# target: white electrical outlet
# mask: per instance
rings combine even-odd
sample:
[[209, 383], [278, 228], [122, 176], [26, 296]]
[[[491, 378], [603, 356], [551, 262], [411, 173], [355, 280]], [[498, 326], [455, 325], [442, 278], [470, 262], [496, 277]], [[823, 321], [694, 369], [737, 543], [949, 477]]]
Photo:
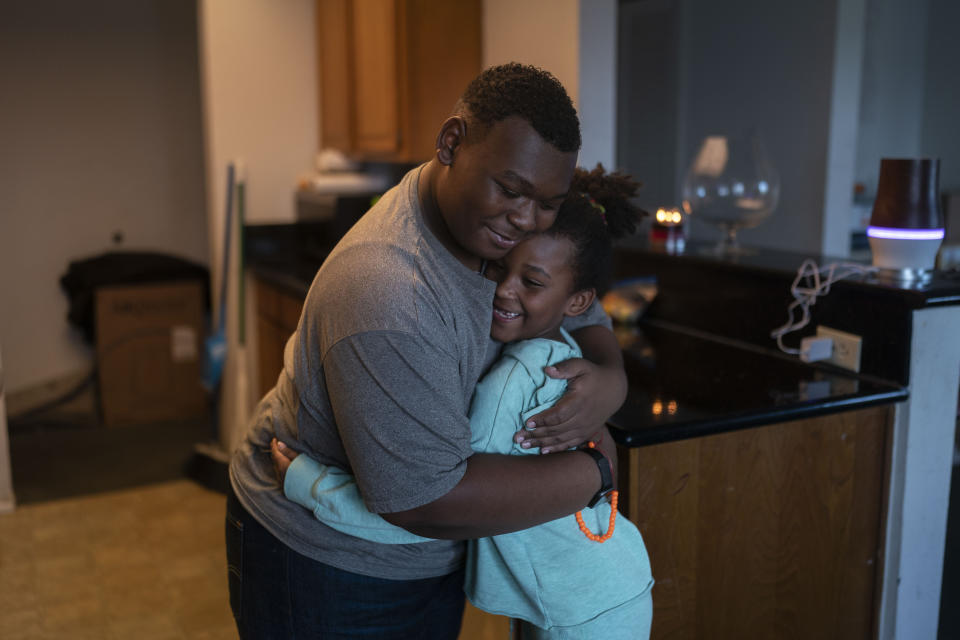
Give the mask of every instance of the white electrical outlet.
[[858, 373], [860, 369], [862, 337], [821, 325], [817, 329], [817, 336], [833, 339], [832, 355], [824, 361]]

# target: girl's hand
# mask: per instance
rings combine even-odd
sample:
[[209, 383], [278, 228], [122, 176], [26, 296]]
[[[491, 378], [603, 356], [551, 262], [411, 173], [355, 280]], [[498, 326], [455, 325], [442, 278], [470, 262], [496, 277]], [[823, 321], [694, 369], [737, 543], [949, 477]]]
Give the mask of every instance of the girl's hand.
[[563, 450], [580, 445], [589, 440], [597, 440], [605, 426], [606, 420], [619, 409], [625, 398], [626, 383], [622, 365], [603, 367], [584, 359], [572, 359], [544, 369], [549, 377], [566, 379], [569, 383], [563, 396], [553, 407], [530, 418], [522, 429], [515, 434], [514, 440], [524, 448], [539, 447], [544, 454]]
[[291, 463], [299, 454], [299, 453], [291, 449], [274, 437], [270, 444], [270, 452], [274, 467], [276, 473], [281, 487], [283, 487], [286, 473]]

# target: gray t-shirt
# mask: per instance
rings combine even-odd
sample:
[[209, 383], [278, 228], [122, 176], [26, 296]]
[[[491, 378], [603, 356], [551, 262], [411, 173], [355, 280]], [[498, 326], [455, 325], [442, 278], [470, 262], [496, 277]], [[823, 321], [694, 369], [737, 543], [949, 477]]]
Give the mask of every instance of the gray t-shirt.
[[[283, 369], [276, 385], [257, 406], [245, 439], [231, 459], [230, 476], [236, 495], [252, 515], [286, 545], [309, 557], [351, 572], [391, 579], [415, 579], [443, 575], [459, 568], [465, 551], [461, 542], [442, 541], [405, 545], [383, 545], [345, 535], [318, 522], [309, 511], [286, 499], [277, 481], [269, 453], [269, 441], [274, 435], [295, 449], [354, 474], [367, 508], [378, 513], [401, 511], [429, 503], [450, 491], [465, 473], [471, 437], [467, 411], [476, 381], [497, 355], [498, 345], [489, 338], [494, 283], [461, 264], [426, 227], [416, 193], [421, 167], [410, 172], [347, 233], [320, 268], [310, 288], [297, 330], [286, 344]], [[598, 305], [567, 328], [609, 322]]]

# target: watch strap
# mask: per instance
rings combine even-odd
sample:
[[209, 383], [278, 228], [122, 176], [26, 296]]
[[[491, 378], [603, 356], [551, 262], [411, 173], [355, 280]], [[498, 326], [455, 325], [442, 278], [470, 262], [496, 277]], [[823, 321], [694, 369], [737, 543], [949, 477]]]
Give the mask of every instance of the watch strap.
[[593, 507], [610, 493], [613, 489], [612, 467], [606, 456], [601, 452], [595, 448], [589, 447], [585, 447], [578, 450], [590, 455], [596, 463], [601, 477], [601, 487], [591, 499], [587, 506], [591, 508]]

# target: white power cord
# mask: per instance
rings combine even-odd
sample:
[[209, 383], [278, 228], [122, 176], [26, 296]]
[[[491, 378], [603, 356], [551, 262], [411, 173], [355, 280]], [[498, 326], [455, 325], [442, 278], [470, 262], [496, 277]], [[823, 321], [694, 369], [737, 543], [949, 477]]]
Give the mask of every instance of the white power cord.
[[[782, 336], [807, 326], [810, 320], [810, 308], [815, 304], [818, 297], [828, 295], [832, 283], [851, 276], [874, 273], [878, 268], [854, 263], [832, 263], [821, 268], [811, 259], [807, 259], [801, 265], [791, 286], [791, 294], [794, 299], [787, 307], [788, 322], [770, 333], [771, 337], [776, 339], [778, 347], [787, 354], [798, 355], [806, 361], [825, 359], [829, 356], [832, 341], [828, 338], [818, 338], [812, 337], [804, 338], [801, 348], [792, 348], [784, 345]], [[797, 308], [800, 312], [800, 317], [796, 318]], [[827, 355], [822, 357], [825, 349]]]

